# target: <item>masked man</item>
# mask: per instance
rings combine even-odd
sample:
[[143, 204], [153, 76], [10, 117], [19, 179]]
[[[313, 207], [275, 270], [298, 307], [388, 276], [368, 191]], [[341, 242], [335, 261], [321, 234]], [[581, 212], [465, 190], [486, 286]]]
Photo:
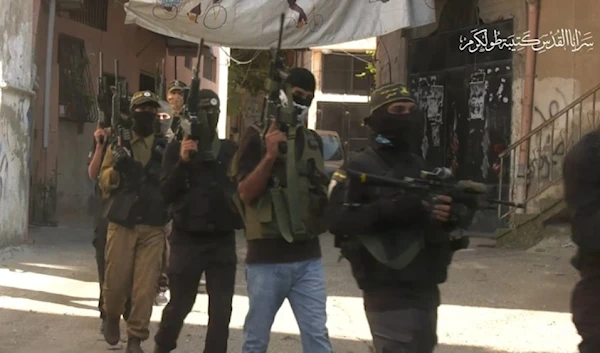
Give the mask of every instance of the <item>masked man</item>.
[[[326, 325], [326, 294], [324, 272], [318, 235], [326, 231], [327, 227], [324, 212], [328, 179], [325, 175], [324, 168], [322, 139], [314, 131], [306, 129], [304, 125], [315, 88], [315, 79], [311, 72], [302, 68], [293, 68], [286, 80], [286, 86], [290, 88], [291, 97], [283, 92], [281, 99], [287, 110], [292, 103], [296, 125], [287, 127], [295, 130], [295, 139], [286, 141], [286, 134], [279, 130], [273, 119], [264, 136], [264, 146], [261, 140], [261, 127], [253, 126], [249, 128], [242, 140], [236, 165], [231, 167], [239, 182], [239, 208], [243, 211], [247, 241], [246, 269], [249, 303], [249, 309], [244, 326], [244, 338], [243, 353], [266, 353], [269, 341], [271, 327], [276, 314], [285, 299], [289, 300], [300, 329], [304, 353], [328, 353], [332, 351]], [[280, 150], [280, 143], [287, 143], [287, 154], [283, 155]], [[292, 230], [287, 226], [292, 223], [296, 229]]]
[[219, 139], [216, 131], [220, 110], [219, 99], [215, 92], [205, 89], [199, 91], [200, 109], [207, 117], [209, 134], [212, 143], [207, 144], [211, 151], [199, 151], [202, 145], [191, 136], [185, 135], [182, 141], [174, 140], [167, 147], [163, 164], [161, 190], [165, 201], [171, 205], [173, 220], [173, 233], [169, 240], [171, 245], [170, 250], [168, 274], [170, 282], [171, 299], [164, 310], [159, 330], [155, 337], [156, 345], [156, 353], [170, 352], [176, 348], [176, 342], [186, 317], [192, 309], [196, 298], [198, 285], [202, 274], [206, 273], [207, 289], [209, 300], [209, 318], [204, 353], [226, 353], [235, 281], [236, 267], [235, 230], [242, 228], [243, 224], [231, 200], [237, 186], [227, 175], [227, 169], [237, 149], [236, 145], [232, 141]]
[[[94, 133], [94, 140], [92, 149], [89, 154], [88, 165], [88, 176], [94, 183], [95, 202], [94, 203], [94, 237], [92, 243], [95, 249], [100, 290], [98, 307], [100, 312], [101, 323], [100, 332], [104, 333], [105, 317], [103, 307], [104, 299], [103, 301], [102, 287], [104, 282], [105, 264], [105, 251], [108, 223], [103, 213], [102, 193], [98, 184], [98, 178], [102, 161], [109, 145], [110, 134], [111, 130], [108, 123], [102, 121]], [[127, 320], [132, 305], [129, 298], [126, 303], [125, 310], [122, 317]]]
[[[163, 252], [165, 244], [165, 226], [167, 222], [167, 211], [160, 192], [160, 172], [162, 153], [166, 147], [166, 140], [155, 136], [155, 122], [159, 108], [158, 97], [149, 90], [133, 94], [130, 106], [130, 118], [120, 124], [119, 138], [106, 154], [101, 168], [100, 187], [108, 199], [107, 216], [109, 221], [105, 257], [106, 264], [105, 279], [103, 291], [106, 322], [104, 337], [109, 344], [116, 344], [120, 338], [120, 317], [123, 312], [127, 297], [131, 293], [132, 307], [127, 324], [128, 339], [127, 353], [143, 353], [139, 343], [149, 337], [149, 324], [163, 260]], [[127, 129], [130, 122], [131, 132]]]
[[[328, 213], [330, 217], [330, 232], [334, 234], [336, 247], [341, 248], [342, 255], [350, 262], [353, 274], [363, 292], [364, 306], [373, 337], [373, 342], [377, 353], [397, 352], [414, 353], [432, 353], [436, 343], [437, 308], [440, 304], [439, 284], [445, 282], [453, 252], [457, 249], [466, 247], [467, 237], [451, 242], [450, 233], [462, 218], [469, 223], [473, 213], [454, 203], [451, 197], [438, 194], [430, 199], [426, 196], [388, 187], [373, 187], [353, 181], [346, 170], [350, 170], [393, 178], [408, 177], [418, 177], [425, 164], [418, 152], [423, 129], [423, 118], [407, 88], [398, 84], [390, 84], [373, 91], [370, 102], [370, 116], [365, 122], [373, 131], [371, 146], [359, 153], [334, 174], [329, 188], [331, 192]], [[457, 214], [458, 210], [465, 211], [463, 216]]]
[[564, 189], [564, 198], [570, 212], [571, 234], [573, 242], [577, 245], [577, 252], [571, 262], [578, 271], [581, 277], [574, 289], [571, 300], [572, 319], [582, 340], [579, 346], [580, 353], [600, 352], [600, 306], [598, 302], [600, 295], [600, 238], [598, 232], [600, 221], [600, 186], [598, 182], [600, 178], [600, 171], [597, 164], [600, 154], [600, 130], [595, 130], [584, 136], [566, 155], [563, 163]]

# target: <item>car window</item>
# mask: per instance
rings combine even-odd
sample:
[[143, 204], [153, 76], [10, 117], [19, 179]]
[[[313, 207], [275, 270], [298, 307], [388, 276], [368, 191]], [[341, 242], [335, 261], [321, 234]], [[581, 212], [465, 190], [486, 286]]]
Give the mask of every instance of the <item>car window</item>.
[[323, 143], [323, 156], [325, 161], [339, 161], [343, 160], [343, 149], [340, 139], [333, 135], [321, 135]]

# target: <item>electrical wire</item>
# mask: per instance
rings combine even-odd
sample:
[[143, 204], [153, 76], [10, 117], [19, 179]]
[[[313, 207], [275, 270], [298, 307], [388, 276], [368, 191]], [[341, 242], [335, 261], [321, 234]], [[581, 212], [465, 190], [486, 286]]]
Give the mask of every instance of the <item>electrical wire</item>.
[[247, 65], [251, 63], [259, 56], [261, 51], [259, 50], [257, 50], [251, 59], [247, 61], [241, 61], [234, 58], [221, 47], [219, 47], [224, 54], [229, 57], [229, 59], [238, 65]]

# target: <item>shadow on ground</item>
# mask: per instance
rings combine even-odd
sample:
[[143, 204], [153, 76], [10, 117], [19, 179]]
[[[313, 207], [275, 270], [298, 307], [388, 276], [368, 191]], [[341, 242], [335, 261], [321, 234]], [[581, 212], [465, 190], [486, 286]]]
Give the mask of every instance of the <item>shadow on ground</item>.
[[[31, 353], [48, 352], [55, 353], [106, 352], [108, 347], [98, 331], [98, 319], [89, 317], [66, 316], [0, 309], [0, 317], [5, 318], [18, 317], [24, 320], [37, 323], [35, 327], [30, 327], [24, 330], [15, 323], [2, 319], [0, 323], [0, 339], [3, 351], [14, 353]], [[184, 353], [198, 352], [202, 350], [207, 327], [200, 325], [194, 325], [186, 324], [180, 337], [177, 352]], [[272, 333], [268, 353], [302, 353], [299, 335]], [[340, 339], [331, 339], [333, 351], [337, 353], [369, 353], [374, 352], [369, 342]], [[478, 347], [441, 345], [436, 349], [436, 353], [502, 353], [507, 352]], [[230, 332], [229, 348], [228, 352], [241, 352], [243, 338], [241, 330], [233, 328]], [[147, 352], [151, 352], [153, 343], [152, 338], [142, 344]], [[157, 324], [152, 322], [151, 335], [156, 332]], [[543, 353], [530, 351], [530, 353]]]

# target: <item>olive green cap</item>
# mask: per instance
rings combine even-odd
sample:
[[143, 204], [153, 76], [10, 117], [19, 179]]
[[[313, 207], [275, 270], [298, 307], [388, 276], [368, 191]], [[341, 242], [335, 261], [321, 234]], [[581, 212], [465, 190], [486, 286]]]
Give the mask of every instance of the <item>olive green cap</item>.
[[179, 90], [183, 90], [186, 86], [185, 83], [182, 82], [178, 80], [174, 80], [169, 83], [167, 90], [169, 93], [173, 91]]
[[402, 84], [387, 84], [380, 87], [373, 91], [371, 95], [369, 104], [370, 108], [370, 115], [379, 108], [391, 103], [398, 102], [407, 102], [416, 103], [412, 96], [410, 92], [406, 86]]
[[130, 104], [130, 111], [132, 111], [135, 107], [149, 103], [157, 108], [160, 108], [159, 97], [154, 93], [150, 91], [140, 91], [135, 93], [134, 93], [131, 99]]

